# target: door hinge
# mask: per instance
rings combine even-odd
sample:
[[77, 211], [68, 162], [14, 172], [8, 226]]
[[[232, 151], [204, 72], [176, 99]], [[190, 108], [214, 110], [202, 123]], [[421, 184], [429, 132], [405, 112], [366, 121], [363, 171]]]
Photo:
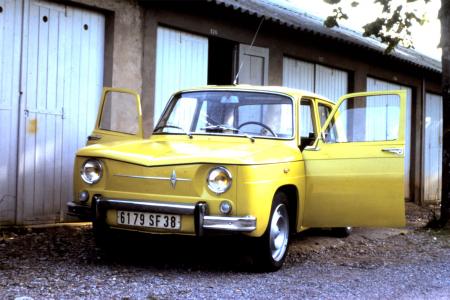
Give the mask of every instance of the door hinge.
[[60, 112], [50, 110], [42, 109], [31, 109], [25, 108], [24, 111], [25, 117], [28, 117], [30, 113], [40, 114], [42, 115], [46, 115], [61, 116], [62, 119], [64, 119], [64, 108], [62, 107]]

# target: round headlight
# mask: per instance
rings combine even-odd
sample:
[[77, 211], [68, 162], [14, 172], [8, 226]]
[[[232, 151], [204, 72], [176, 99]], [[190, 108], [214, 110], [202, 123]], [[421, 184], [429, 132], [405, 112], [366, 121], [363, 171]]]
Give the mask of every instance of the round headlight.
[[207, 180], [208, 186], [211, 191], [217, 194], [221, 194], [227, 191], [230, 187], [232, 183], [232, 177], [230, 172], [224, 167], [216, 167], [210, 171]]
[[101, 179], [102, 175], [102, 165], [100, 161], [96, 159], [88, 159], [83, 163], [80, 174], [83, 181], [89, 184], [93, 184], [98, 182]]

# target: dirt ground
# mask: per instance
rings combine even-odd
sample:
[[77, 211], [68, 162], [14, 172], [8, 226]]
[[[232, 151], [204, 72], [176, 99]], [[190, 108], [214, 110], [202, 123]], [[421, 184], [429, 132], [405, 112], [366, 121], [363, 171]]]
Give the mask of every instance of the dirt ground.
[[285, 265], [280, 271], [273, 273], [254, 273], [248, 270], [251, 262], [246, 254], [246, 242], [236, 237], [212, 237], [204, 239], [188, 238], [158, 238], [150, 239], [140, 236], [118, 241], [116, 250], [108, 253], [96, 248], [89, 225], [0, 230], [0, 299], [168, 299], [203, 299], [220, 298], [267, 299], [276, 297], [287, 299], [305, 298], [310, 299], [381, 299], [450, 299], [450, 230], [429, 230], [423, 228], [430, 216], [430, 211], [407, 202], [407, 227], [402, 229], [369, 229], [355, 228], [351, 236], [347, 238], [335, 238], [326, 230], [310, 230], [294, 236]]

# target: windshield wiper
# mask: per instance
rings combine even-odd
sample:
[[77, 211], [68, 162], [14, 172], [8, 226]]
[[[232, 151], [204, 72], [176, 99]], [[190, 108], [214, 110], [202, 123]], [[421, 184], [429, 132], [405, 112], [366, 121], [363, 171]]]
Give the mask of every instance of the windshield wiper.
[[250, 139], [252, 143], [256, 140], [251, 136], [248, 134], [244, 132], [241, 132], [240, 129], [225, 125], [221, 124], [223, 125], [211, 125], [201, 128], [200, 129], [200, 130], [204, 130], [207, 132], [215, 132], [222, 133], [226, 131], [233, 131], [233, 133], [239, 133], [244, 136]]
[[204, 130], [207, 132], [218, 132], [220, 133], [226, 131], [233, 131], [234, 133], [238, 133], [239, 131], [239, 129], [231, 127], [232, 126], [222, 125], [208, 125], [208, 126], [201, 128], [200, 129], [200, 130]]
[[190, 132], [185, 131], [183, 128], [175, 125], [166, 124], [164, 125], [158, 126], [152, 131], [154, 132], [158, 130], [161, 130], [165, 128], [172, 128], [179, 129], [184, 133], [191, 139], [192, 139], [192, 133]]

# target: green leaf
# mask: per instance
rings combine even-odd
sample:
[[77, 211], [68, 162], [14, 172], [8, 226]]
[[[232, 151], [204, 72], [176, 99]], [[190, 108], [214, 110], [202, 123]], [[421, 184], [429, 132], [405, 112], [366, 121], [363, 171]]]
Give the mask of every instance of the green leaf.
[[335, 27], [339, 27], [339, 25], [337, 21], [335, 16], [330, 16], [324, 21], [324, 25], [329, 28]]

